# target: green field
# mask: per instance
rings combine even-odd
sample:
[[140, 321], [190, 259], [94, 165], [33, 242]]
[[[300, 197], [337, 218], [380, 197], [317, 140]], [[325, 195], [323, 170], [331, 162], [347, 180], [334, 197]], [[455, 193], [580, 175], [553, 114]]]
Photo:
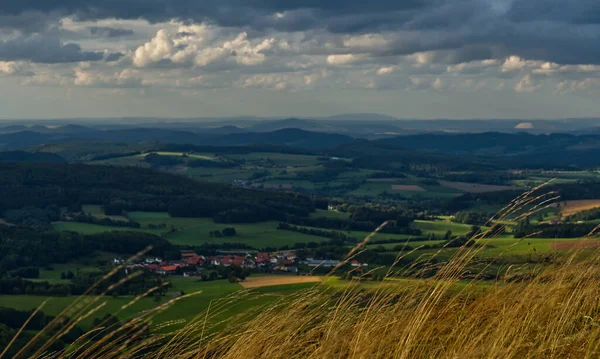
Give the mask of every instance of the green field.
[[425, 186], [419, 185], [426, 191], [417, 191], [395, 190], [391, 189], [393, 184], [406, 184], [405, 181], [399, 181], [398, 183], [394, 182], [368, 182], [363, 184], [357, 189], [348, 194], [355, 196], [376, 197], [384, 193], [400, 195], [407, 198], [420, 199], [452, 198], [460, 194], [460, 192], [440, 186]]
[[[175, 323], [160, 330], [166, 332], [183, 326], [191, 321], [210, 307], [210, 320], [213, 324], [233, 316], [243, 314], [251, 314], [252, 310], [276, 301], [283, 295], [290, 294], [302, 289], [312, 287], [314, 283], [295, 284], [264, 287], [251, 290], [245, 290], [238, 284], [233, 284], [224, 279], [211, 282], [203, 282], [196, 279], [179, 277], [172, 277], [168, 280], [174, 285], [158, 303], [152, 298], [142, 298], [134, 304], [124, 309], [132, 300], [132, 296], [113, 297], [109, 296], [98, 297], [90, 296], [84, 298], [85, 303], [93, 303], [86, 312], [93, 308], [103, 305], [99, 310], [79, 324], [86, 330], [92, 326], [93, 320], [111, 314], [122, 320], [135, 316], [143, 311], [148, 310], [175, 298], [175, 292], [179, 295], [181, 291], [190, 296], [179, 300], [167, 309], [158, 313], [152, 320], [155, 327], [168, 322]], [[18, 295], [0, 295], [1, 306], [22, 310], [31, 310], [36, 308], [47, 301], [42, 310], [46, 314], [54, 316], [60, 314], [74, 302], [79, 297], [50, 297]]]
[[[85, 234], [94, 234], [109, 231], [134, 231], [150, 233], [164, 237], [174, 244], [181, 245], [194, 245], [228, 243], [242, 243], [257, 249], [268, 247], [278, 248], [286, 245], [292, 246], [296, 243], [321, 242], [329, 240], [328, 238], [289, 231], [277, 230], [278, 222], [274, 221], [246, 224], [216, 224], [209, 218], [174, 218], [163, 212], [132, 212], [127, 215], [129, 219], [133, 220], [141, 224], [142, 228], [115, 227], [73, 222], [57, 222], [53, 224], [54, 230], [67, 230]], [[464, 235], [470, 231], [470, 225], [459, 224], [443, 221], [415, 221], [412, 226], [419, 229], [423, 232], [421, 236], [426, 237], [432, 233], [439, 239], [443, 238], [449, 229], [454, 236]], [[350, 214], [334, 211], [318, 210], [310, 216], [317, 218], [321, 217], [341, 219], [348, 219]], [[416, 237], [412, 235], [377, 233], [372, 239], [385, 240], [392, 239], [403, 240]], [[237, 234], [233, 237], [211, 237], [210, 232], [216, 230], [220, 231], [229, 227], [235, 227]], [[342, 231], [347, 235], [361, 240], [368, 236], [370, 232], [358, 231]], [[156, 229], [148, 227], [152, 225], [164, 225], [164, 228]]]
[[469, 225], [449, 222], [441, 221], [427, 221], [417, 220], [413, 223], [413, 227], [422, 230], [424, 237], [432, 233], [438, 238], [443, 238], [447, 231], [450, 230], [453, 236], [460, 236], [469, 233], [471, 226]]
[[188, 168], [184, 171], [186, 175], [193, 178], [197, 178], [210, 181], [226, 183], [231, 183], [235, 180], [248, 180], [252, 175], [254, 171], [237, 168]]
[[[328, 240], [327, 238], [309, 235], [288, 231], [277, 230], [278, 222], [272, 221], [253, 224], [238, 224], [230, 225], [213, 223], [211, 219], [195, 219], [195, 224], [179, 231], [175, 233], [169, 234], [166, 238], [171, 242], [175, 244], [190, 245], [200, 245], [206, 243], [213, 243], [215, 244], [227, 242], [241, 243], [249, 245], [254, 248], [258, 249], [266, 247], [281, 247], [285, 245], [291, 246], [296, 243], [319, 242]], [[238, 233], [235, 237], [223, 238], [210, 237], [209, 232], [212, 230], [222, 230], [228, 227], [234, 227]]]
[[[214, 155], [210, 154], [204, 154], [186, 153], [184, 154], [189, 158], [198, 159], [213, 160], [217, 160], [217, 159]], [[159, 155], [164, 156], [183, 157], [184, 153], [180, 152], [167, 152], [160, 151], [156, 152], [152, 152]], [[145, 158], [146, 154], [141, 154], [136, 157], [140, 157]]]
[[112, 260], [116, 257], [120, 256], [112, 253], [97, 252], [90, 256], [66, 263], [57, 263], [45, 268], [40, 268], [40, 276], [39, 281], [47, 281], [51, 283], [67, 283], [71, 280], [61, 278], [61, 273], [66, 273], [70, 271], [75, 274], [80, 273], [93, 272], [97, 272], [101, 270], [101, 268], [112, 268]]
[[125, 231], [144, 232], [153, 234], [157, 235], [161, 235], [168, 230], [162, 229], [135, 228], [112, 226], [105, 226], [87, 223], [71, 222], [54, 222], [53, 225], [53, 229], [57, 231], [71, 231], [83, 234], [94, 234], [101, 233], [109, 231]]
[[239, 160], [244, 160], [248, 162], [268, 162], [280, 166], [305, 166], [314, 165], [318, 163], [317, 156], [298, 155], [294, 154], [276, 153], [263, 153], [258, 152], [254, 153], [238, 155], [228, 155], [227, 157]]
[[349, 219], [350, 217], [350, 213], [336, 211], [326, 210], [316, 210], [315, 212], [311, 213], [311, 217], [316, 218], [320, 218], [343, 219]]
[[[125, 319], [137, 314], [144, 310], [150, 309], [173, 298], [173, 293], [177, 293], [183, 290], [187, 294], [198, 292], [198, 294], [181, 300], [171, 307], [157, 316], [155, 320], [155, 324], [173, 320], [190, 320], [207, 308], [211, 301], [221, 298], [238, 291], [242, 291], [242, 287], [238, 284], [232, 284], [225, 280], [220, 280], [212, 282], [201, 282], [196, 279], [179, 277], [169, 278], [173, 286], [158, 304], [153, 298], [143, 298], [133, 305], [124, 310], [120, 309], [132, 301], [133, 296], [114, 297], [110, 296], [98, 297], [86, 297], [87, 301], [98, 298], [96, 306], [106, 302], [104, 307], [87, 320], [81, 324], [85, 327], [89, 327], [94, 318], [98, 318], [108, 314], [116, 315], [120, 319]], [[49, 299], [43, 310], [46, 314], [53, 315], [59, 314], [72, 303], [78, 297], [54, 297], [48, 298], [40, 296], [2, 295], [0, 301], [4, 307], [9, 307], [21, 310], [30, 310], [35, 308], [47, 299]]]
[[143, 212], [139, 211], [137, 212], [128, 212], [127, 215], [128, 218], [135, 221], [146, 220], [166, 220], [172, 217], [166, 212]]
[[[508, 234], [497, 238], [485, 239], [479, 241], [484, 247], [477, 250], [476, 258], [487, 259], [495, 259], [501, 262], [506, 262], [515, 264], [524, 263], [531, 257], [535, 258], [547, 254], [565, 254], [569, 251], [557, 251], [550, 246], [551, 243], [569, 241], [576, 241], [580, 239], [572, 238], [542, 238], [516, 239]], [[449, 260], [452, 255], [459, 250], [456, 248], [435, 248], [417, 250], [405, 256], [409, 259], [428, 258], [434, 255], [437, 260], [444, 261]], [[426, 241], [422, 242], [412, 242], [407, 244], [413, 248], [416, 247], [416, 243], [425, 245], [429, 243], [433, 244], [437, 241]], [[396, 244], [393, 245], [387, 244], [385, 248], [393, 248]], [[398, 255], [398, 252], [389, 252]], [[411, 250], [405, 251], [410, 252]]]
[[109, 218], [113, 220], [127, 221], [128, 219], [127, 217], [123, 216], [111, 216], [105, 215], [103, 207], [99, 205], [82, 205], [82, 208], [84, 212], [93, 216], [100, 219], [105, 218]]
[[405, 245], [409, 248], [415, 248], [428, 245], [431, 246], [440, 245], [446, 241], [442, 240], [438, 240], [418, 241], [406, 241], [399, 240], [398, 242], [393, 243], [371, 244], [366, 246], [372, 249], [381, 246], [389, 250], [394, 248], [398, 246], [405, 246]]
[[[273, 221], [249, 224], [216, 224], [209, 218], [174, 218], [165, 213], [155, 213], [133, 212], [128, 216], [141, 224], [143, 228], [115, 227], [73, 222], [59, 222], [52, 224], [55, 230], [67, 230], [85, 234], [94, 234], [109, 231], [133, 231], [144, 232], [163, 236], [174, 244], [183, 245], [201, 245], [207, 243], [215, 244], [224, 243], [242, 243], [257, 249], [268, 247], [274, 247], [278, 248], [287, 245], [291, 246], [296, 243], [319, 242], [328, 240], [327, 238], [288, 231], [277, 230], [278, 222]], [[220, 231], [229, 227], [234, 227], [237, 233], [236, 237], [211, 237], [210, 232], [216, 230]], [[147, 227], [151, 224], [157, 225], [164, 224], [167, 228], [157, 229], [151, 229]]]

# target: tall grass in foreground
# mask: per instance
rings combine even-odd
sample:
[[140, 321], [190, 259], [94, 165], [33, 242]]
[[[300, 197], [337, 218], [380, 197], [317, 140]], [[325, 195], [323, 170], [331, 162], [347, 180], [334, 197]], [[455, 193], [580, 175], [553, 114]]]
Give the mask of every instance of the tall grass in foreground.
[[[582, 256], [576, 251], [534, 273], [530, 280], [519, 282], [508, 282], [502, 278], [490, 286], [480, 286], [477, 278], [465, 284], [461, 283], [466, 267], [483, 248], [482, 238], [492, 237], [501, 233], [501, 223], [520, 220], [550, 204], [553, 195], [536, 195], [541, 189], [537, 188], [516, 199], [493, 219], [487, 232], [478, 234], [472, 239], [478, 244], [460, 248], [452, 259], [437, 268], [434, 277], [412, 281], [394, 280], [394, 268], [388, 272], [388, 279], [367, 290], [356, 280], [341, 290], [328, 290], [325, 283], [282, 298], [275, 303], [242, 317], [235, 316], [220, 324], [212, 320], [241, 297], [257, 295], [245, 291], [221, 301], [215, 302], [182, 329], [168, 335], [157, 334], [151, 317], [174, 303], [167, 303], [113, 327], [95, 329], [63, 352], [43, 354], [44, 348], [27, 356], [58, 358], [359, 358], [600, 358], [600, 264], [597, 254]], [[414, 277], [419, 279], [421, 270], [428, 270], [426, 263], [414, 267]], [[348, 260], [368, 242], [368, 238], [349, 254]]]

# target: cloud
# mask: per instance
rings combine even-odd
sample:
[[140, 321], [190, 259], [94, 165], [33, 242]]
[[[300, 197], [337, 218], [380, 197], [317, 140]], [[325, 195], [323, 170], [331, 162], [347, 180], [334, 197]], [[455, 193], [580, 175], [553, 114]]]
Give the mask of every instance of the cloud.
[[241, 79], [235, 84], [241, 88], [259, 88], [279, 90], [293, 90], [313, 88], [319, 86], [320, 81], [327, 78], [329, 75], [327, 71], [320, 71], [322, 72], [285, 74], [261, 74], [246, 76]]
[[87, 28], [93, 36], [108, 38], [113, 38], [129, 36], [136, 34], [133, 30], [129, 29], [114, 28], [110, 27], [92, 26]]
[[136, 49], [133, 58], [133, 63], [138, 67], [145, 67], [162, 63], [167, 63], [180, 66], [192, 66], [203, 67], [213, 64], [235, 64], [245, 66], [254, 66], [264, 63], [267, 58], [267, 53], [277, 47], [285, 47], [285, 42], [280, 43], [272, 37], [250, 40], [246, 32], [242, 32], [233, 38], [222, 38], [211, 29], [205, 26], [198, 26], [194, 28], [183, 27], [174, 33], [164, 29], [159, 30], [154, 38]]
[[91, 0], [82, 1], [68, 0], [33, 0], [29, 1], [4, 2], [0, 3], [0, 14], [18, 15], [29, 12], [58, 13], [64, 16], [72, 15], [83, 20], [114, 18], [125, 19], [145, 19], [152, 22], [164, 22], [174, 19], [198, 22], [207, 20], [221, 26], [252, 26], [294, 27], [299, 30], [313, 24], [310, 19], [324, 19], [340, 13], [340, 18], [356, 16], [369, 19], [386, 14], [421, 8], [434, 1], [420, 0], [395, 1], [391, 0], [374, 0], [368, 3], [360, 0], [333, 0], [329, 1], [303, 0], [278, 1], [272, 0], [254, 0], [250, 1], [234, 0], [208, 0], [204, 1], [188, 0], [158, 0], [148, 1], [126, 0], [119, 1]]
[[36, 10], [27, 10], [16, 14], [8, 12], [2, 12], [0, 9], [0, 33], [7, 32], [18, 31], [23, 34], [28, 34], [37, 33], [45, 31], [57, 22], [61, 18], [57, 13], [47, 13]]
[[329, 55], [327, 58], [327, 63], [331, 65], [338, 66], [353, 65], [363, 63], [367, 61], [367, 57], [362, 54], [342, 54], [340, 55]]
[[541, 87], [541, 84], [537, 84], [533, 79], [531, 75], [532, 74], [527, 74], [516, 84], [514, 88], [515, 92], [522, 93], [528, 93], [533, 92], [537, 90]]
[[0, 61], [0, 74], [18, 76], [32, 76], [33, 72], [29, 68], [31, 67], [27, 63], [23, 62], [7, 61]]
[[22, 36], [3, 41], [0, 40], [0, 61], [29, 61], [39, 63], [46, 63], [50, 64], [57, 63], [65, 63], [87, 61], [100, 61], [106, 58], [114, 58], [115, 54], [108, 54], [104, 52], [90, 51], [84, 51], [78, 44], [72, 43], [62, 43], [57, 35], [49, 34], [44, 36], [40, 35]]
[[[542, 0], [417, 0], [401, 1], [383, 0], [365, 1], [269, 0], [153, 0], [147, 1], [129, 0], [115, 1], [95, 0], [32, 0], [0, 3], [0, 61], [7, 63], [35, 63], [48, 65], [42, 76], [35, 70], [40, 82], [56, 78], [50, 75], [54, 65], [63, 63], [61, 79], [84, 87], [161, 86], [174, 88], [259, 87], [290, 90], [317, 87], [392, 90], [405, 89], [431, 91], [495, 89], [500, 80], [502, 91], [533, 92], [543, 87], [585, 90], [594, 88], [595, 79], [600, 78], [600, 21], [593, 20], [599, 5], [590, 0], [548, 0], [553, 8], [544, 7]], [[80, 62], [91, 62], [91, 68], [81, 68]]]
[[[70, 0], [32, 0], [28, 1], [4, 1], [0, 3], [0, 26], [21, 28], [25, 25], [42, 27], [52, 19], [59, 17], [70, 17], [78, 21], [94, 21], [110, 19], [133, 20], [144, 19], [152, 23], [178, 21], [189, 24], [206, 24], [217, 27], [234, 28], [236, 33], [246, 32], [253, 38], [257, 33], [280, 32], [320, 32], [345, 36], [339, 42], [336, 55], [369, 53], [370, 57], [404, 56], [419, 53], [427, 54], [429, 63], [455, 64], [486, 59], [501, 59], [513, 55], [531, 60], [547, 61], [563, 64], [600, 64], [600, 6], [596, 0], [463, 0], [458, 2], [447, 0], [409, 0], [405, 1], [383, 0], [364, 1], [352, 0], [341, 1], [293, 0], [288, 1], [260, 0], [243, 1], [239, 0], [154, 0], [150, 1], [128, 0], [117, 1], [93, 0], [80, 1]], [[119, 28], [101, 29], [99, 25], [95, 33], [110, 37], [134, 35]], [[264, 58], [260, 55], [240, 56], [241, 63], [260, 63]], [[207, 56], [220, 58], [217, 50], [209, 50]]]
[[112, 88], [137, 88], [143, 86], [144, 82], [139, 72], [135, 70], [128, 69], [108, 75], [103, 73], [83, 68], [75, 68], [75, 78], [72, 83], [77, 86], [109, 87]]
[[511, 72], [520, 71], [524, 69], [533, 67], [539, 64], [535, 61], [527, 60], [523, 59], [518, 56], [510, 56], [506, 58], [501, 67], [502, 72]]
[[481, 74], [485, 72], [498, 66], [499, 61], [495, 59], [489, 59], [485, 60], [474, 61], [461, 63], [447, 66], [447, 72], [450, 73], [464, 75], [474, 75]]
[[569, 1], [555, 0], [514, 0], [508, 14], [511, 19], [515, 21], [530, 21], [533, 19], [540, 21], [559, 21], [574, 24], [600, 24], [600, 4], [595, 0], [573, 0]]
[[395, 71], [395, 67], [391, 66], [387, 66], [389, 67], [383, 67], [378, 69], [376, 74], [381, 76], [390, 74]]

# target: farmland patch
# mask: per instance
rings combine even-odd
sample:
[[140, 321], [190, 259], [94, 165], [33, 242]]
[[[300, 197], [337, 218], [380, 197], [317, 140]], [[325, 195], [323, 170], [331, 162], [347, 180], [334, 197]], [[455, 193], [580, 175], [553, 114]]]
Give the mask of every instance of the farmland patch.
[[321, 276], [265, 276], [261, 277], [250, 277], [240, 284], [246, 289], [258, 288], [262, 287], [280, 285], [284, 285], [306, 283], [317, 283], [322, 281]]
[[469, 193], [479, 193], [494, 192], [510, 190], [515, 190], [519, 188], [513, 186], [491, 185], [473, 183], [461, 182], [440, 181], [440, 184], [445, 187], [452, 188], [461, 191]]
[[421, 187], [417, 185], [392, 185], [392, 190], [396, 191], [400, 191], [419, 192], [423, 192], [426, 190]]

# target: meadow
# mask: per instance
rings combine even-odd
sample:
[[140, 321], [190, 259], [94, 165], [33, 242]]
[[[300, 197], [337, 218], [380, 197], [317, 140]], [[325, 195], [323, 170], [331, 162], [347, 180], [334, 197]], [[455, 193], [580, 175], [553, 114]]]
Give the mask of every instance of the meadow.
[[[231, 306], [226, 312], [215, 311], [220, 321], [241, 313], [245, 313], [256, 307], [269, 304], [286, 292], [291, 292], [314, 285], [313, 281], [302, 283], [297, 281], [286, 283], [285, 276], [281, 276], [283, 280], [255, 289], [251, 285], [248, 290], [238, 283], [231, 283], [226, 280], [218, 280], [210, 282], [203, 282], [195, 278], [172, 277], [167, 279], [172, 285], [167, 294], [156, 301], [154, 297], [139, 299], [132, 304], [134, 297], [130, 296], [89, 296], [80, 298], [89, 305], [89, 309], [99, 307], [93, 314], [81, 322], [81, 327], [86, 330], [91, 329], [95, 319], [102, 318], [108, 314], [114, 315], [120, 320], [128, 320], [142, 312], [150, 310], [176, 299], [176, 304], [170, 306], [165, 310], [159, 311], [153, 318], [153, 325], [162, 331], [168, 332], [181, 328], [212, 305], [217, 309], [219, 301], [226, 302]], [[0, 302], [3, 306], [25, 311], [35, 309], [44, 303], [42, 310], [45, 314], [55, 316], [69, 310], [79, 297], [49, 297], [26, 295], [0, 295]], [[184, 297], [178, 299], [183, 291]], [[165, 327], [165, 323], [173, 323]]]
[[[271, 247], [279, 248], [286, 245], [292, 246], [296, 243], [321, 242], [328, 240], [327, 238], [277, 229], [279, 222], [271, 221], [248, 224], [216, 224], [209, 218], [174, 218], [163, 212], [129, 212], [126, 217], [141, 224], [141, 228], [129, 228], [72, 222], [57, 222], [53, 224], [55, 230], [67, 230], [87, 234], [93, 234], [108, 231], [138, 231], [163, 236], [173, 244], [182, 245], [201, 245], [205, 243], [214, 244], [230, 242], [246, 244], [256, 249]], [[443, 238], [449, 229], [454, 236], [463, 235], [469, 232], [471, 226], [445, 221], [414, 221], [413, 227], [421, 230], [423, 238], [433, 234], [437, 238]], [[319, 210], [310, 215], [314, 217], [322, 217], [340, 219], [348, 219], [350, 214], [334, 211]], [[210, 235], [210, 231], [220, 231], [229, 227], [235, 227], [237, 234], [233, 237], [214, 237]], [[378, 233], [373, 238], [377, 240], [402, 239], [414, 238], [416, 236]], [[342, 231], [347, 235], [360, 240], [368, 236], [370, 232], [356, 231]], [[164, 225], [163, 229], [150, 228], [150, 226]]]

